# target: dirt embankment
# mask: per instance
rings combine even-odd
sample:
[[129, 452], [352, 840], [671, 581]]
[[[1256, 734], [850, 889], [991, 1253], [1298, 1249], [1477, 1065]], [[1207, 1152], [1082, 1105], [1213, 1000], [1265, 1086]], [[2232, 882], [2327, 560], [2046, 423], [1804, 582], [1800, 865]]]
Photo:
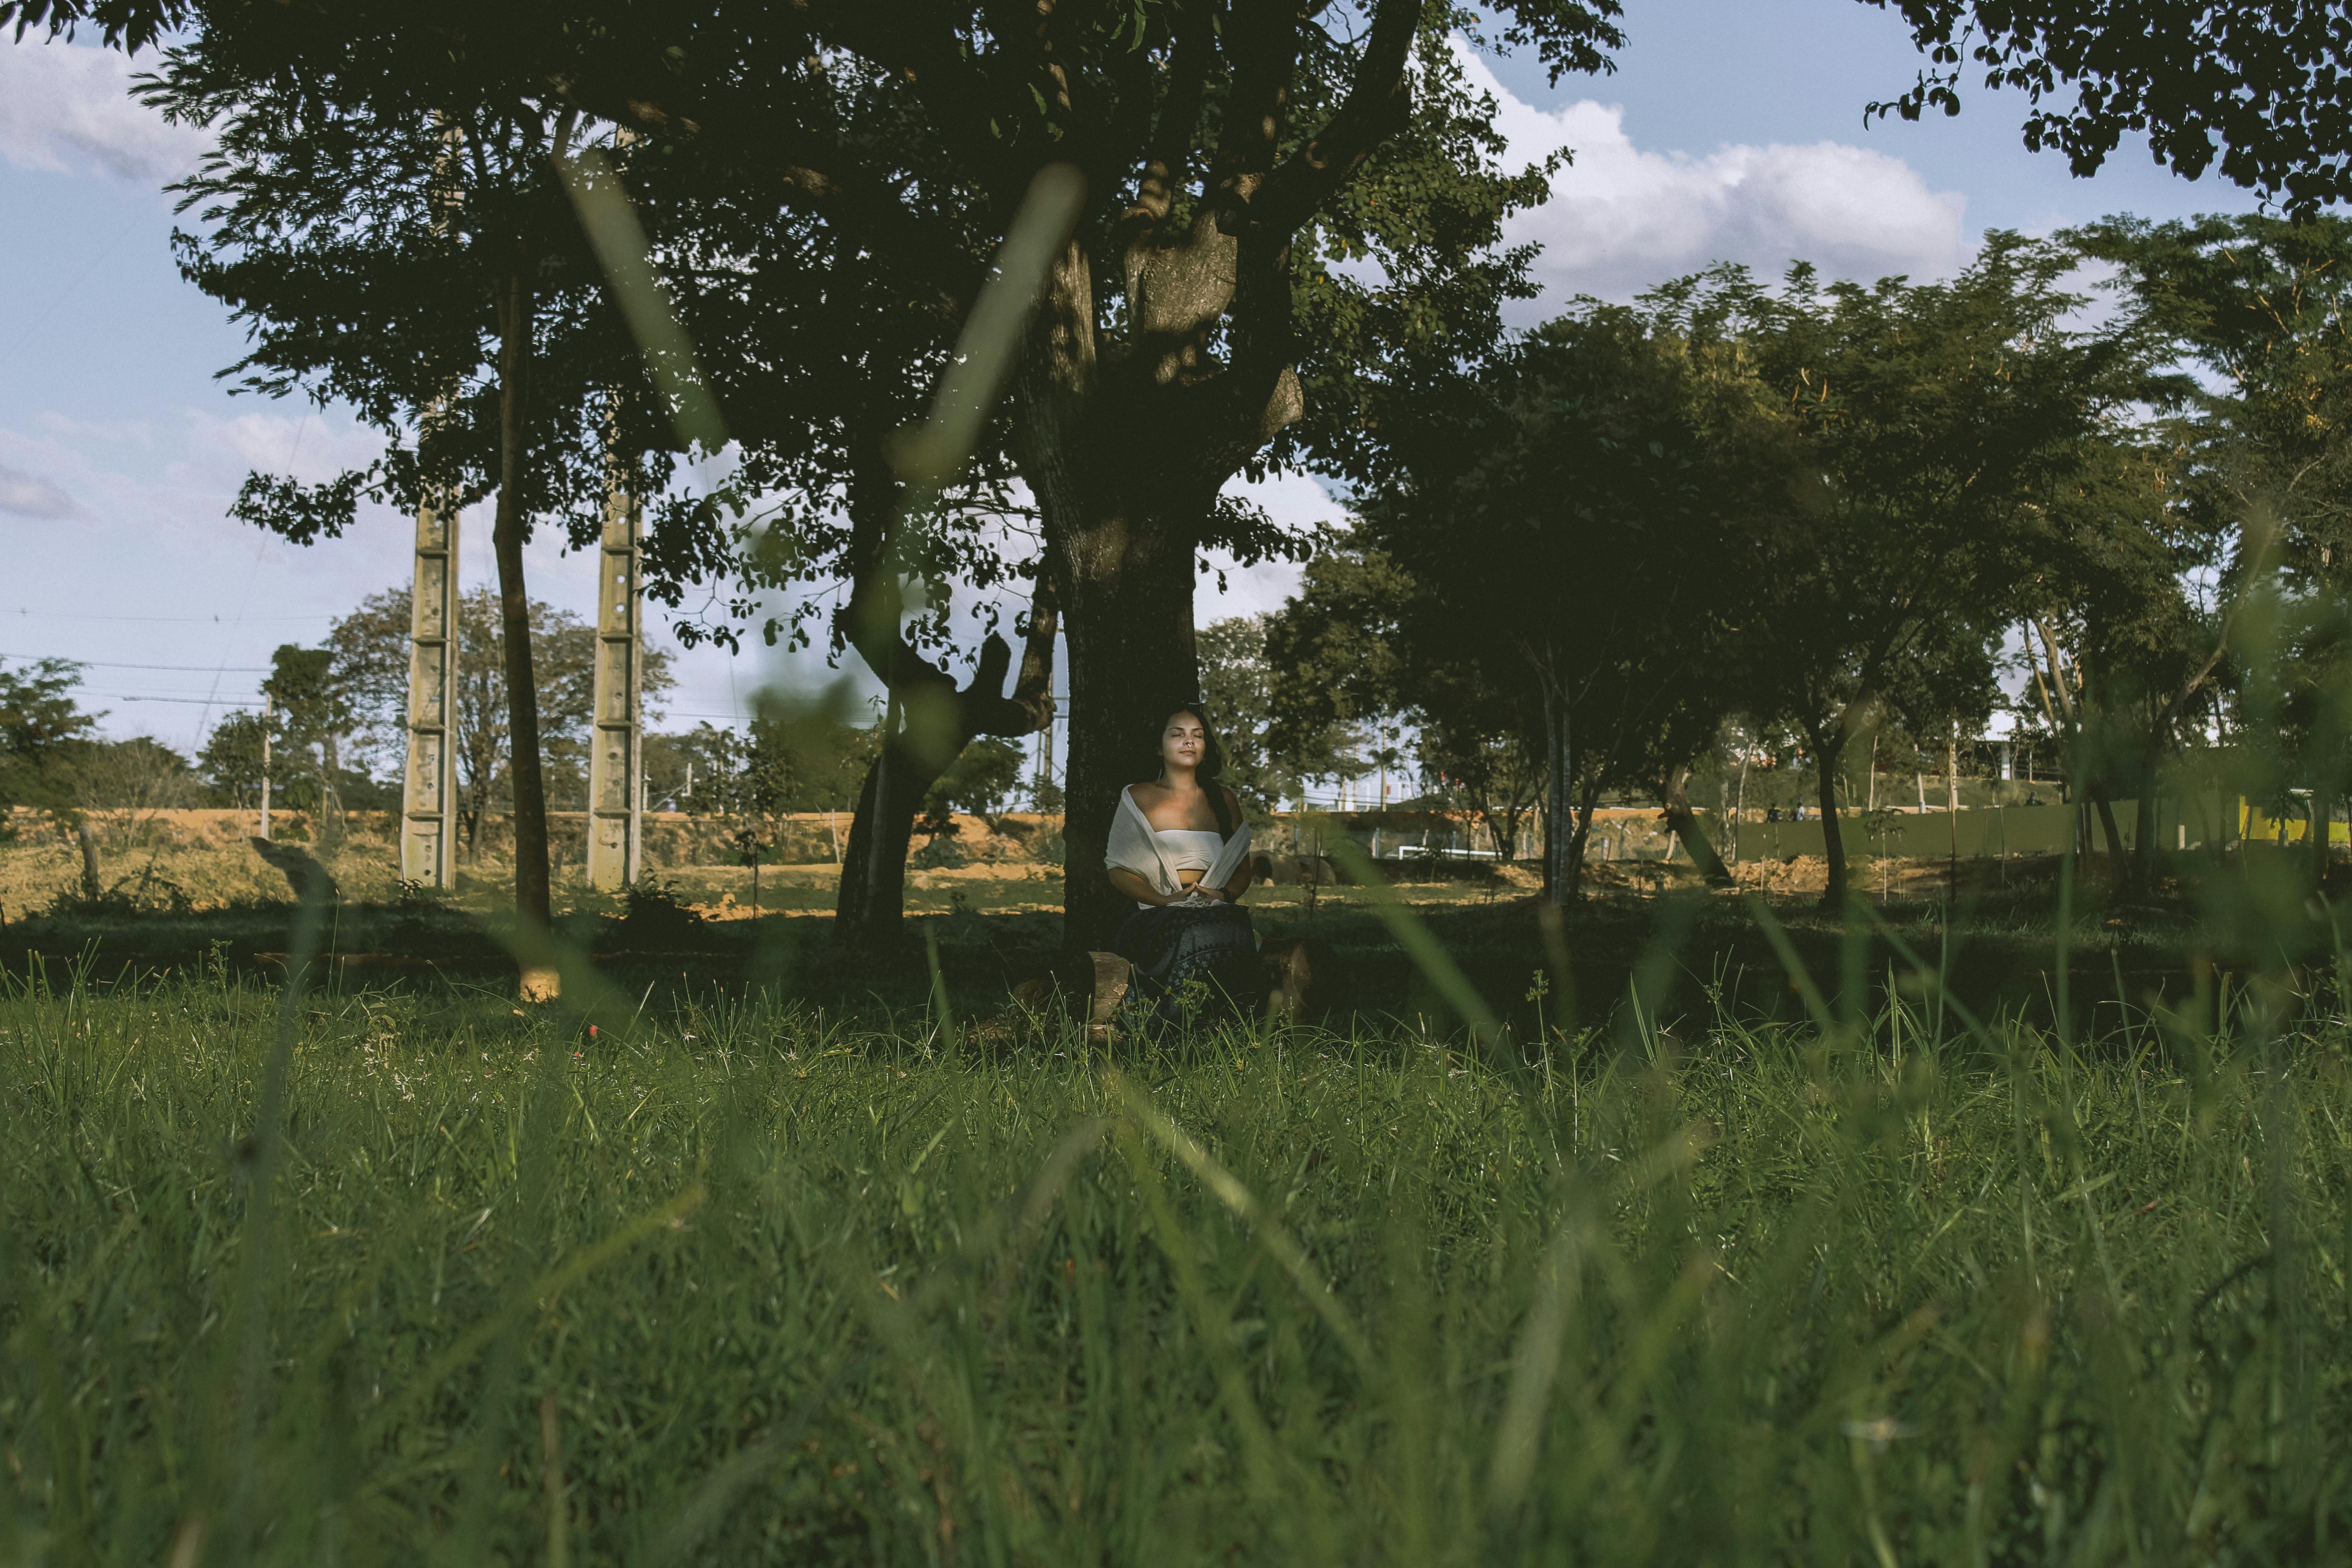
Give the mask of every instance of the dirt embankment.
[[[644, 848], [648, 864], [657, 867], [744, 864], [746, 834], [770, 865], [837, 861], [850, 834], [851, 814], [845, 811], [751, 816], [705, 816], [651, 811], [643, 817]], [[223, 848], [244, 843], [261, 830], [257, 813], [248, 809], [186, 808], [147, 810], [94, 810], [85, 814], [104, 850], [118, 854], [135, 849]], [[953, 818], [952, 841], [967, 855], [983, 858], [1030, 858], [1059, 833], [1061, 818], [1015, 812], [989, 821], [961, 815]], [[473, 830], [469, 847], [478, 855], [500, 859], [511, 853], [511, 824], [504, 813], [484, 813]], [[344, 834], [356, 842], [392, 844], [397, 816], [389, 812], [349, 812], [341, 816]], [[68, 841], [71, 836], [46, 814], [18, 806], [12, 813], [13, 842]], [[272, 811], [269, 837], [278, 842], [315, 844], [320, 829], [312, 813], [280, 809]], [[559, 858], [576, 855], [584, 841], [585, 813], [550, 812], [551, 847]]]
[[[204, 909], [285, 901], [291, 893], [286, 872], [254, 848], [258, 816], [250, 810], [199, 809], [89, 812], [103, 900], [136, 909]], [[645, 870], [678, 882], [683, 895], [720, 906], [739, 880], [748, 899], [751, 863], [755, 858], [770, 882], [770, 907], [793, 903], [829, 906], [851, 820], [846, 811], [749, 818], [647, 813], [644, 826]], [[958, 816], [949, 832], [929, 840], [919, 835], [908, 863], [912, 883], [1052, 881], [1058, 900], [1060, 818], [1015, 813], [993, 821]], [[395, 816], [383, 812], [345, 813], [336, 842], [321, 843], [318, 824], [309, 813], [272, 811], [271, 844], [317, 858], [329, 867], [345, 898], [382, 902], [400, 897]], [[75, 832], [44, 814], [18, 808], [0, 846], [0, 919], [12, 919], [83, 896], [84, 861]], [[504, 816], [484, 816], [469, 854], [460, 849], [459, 890], [493, 899], [511, 869], [511, 826]], [[551, 847], [559, 888], [577, 882], [583, 870], [584, 814], [551, 813]]]

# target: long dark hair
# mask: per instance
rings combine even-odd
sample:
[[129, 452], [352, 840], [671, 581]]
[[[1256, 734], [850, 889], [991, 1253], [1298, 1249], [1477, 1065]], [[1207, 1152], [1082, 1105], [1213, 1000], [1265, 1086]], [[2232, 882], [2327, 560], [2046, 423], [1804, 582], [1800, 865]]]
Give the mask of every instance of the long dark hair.
[[1190, 713], [1200, 721], [1204, 739], [1202, 759], [1195, 771], [1195, 778], [1207, 794], [1221, 835], [1230, 837], [1233, 830], [1232, 814], [1221, 781], [1225, 761], [1224, 750], [1204, 705], [1195, 702], [1176, 703], [1163, 711], [1151, 731], [1141, 757], [1144, 765], [1136, 782], [1162, 783], [1165, 778], [1165, 764], [1160, 753], [1160, 741], [1170, 722], [1178, 713]]

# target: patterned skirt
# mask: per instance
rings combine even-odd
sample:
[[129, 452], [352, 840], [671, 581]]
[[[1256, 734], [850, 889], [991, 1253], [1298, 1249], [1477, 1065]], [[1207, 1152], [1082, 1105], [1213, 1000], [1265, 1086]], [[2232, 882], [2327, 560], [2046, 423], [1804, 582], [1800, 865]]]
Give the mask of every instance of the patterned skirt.
[[1123, 1014], [1135, 1027], [1183, 1024], [1213, 1008], [1252, 1011], [1265, 990], [1256, 942], [1247, 911], [1223, 901], [1200, 906], [1161, 906], [1139, 910], [1120, 924], [1112, 949], [1135, 966]]

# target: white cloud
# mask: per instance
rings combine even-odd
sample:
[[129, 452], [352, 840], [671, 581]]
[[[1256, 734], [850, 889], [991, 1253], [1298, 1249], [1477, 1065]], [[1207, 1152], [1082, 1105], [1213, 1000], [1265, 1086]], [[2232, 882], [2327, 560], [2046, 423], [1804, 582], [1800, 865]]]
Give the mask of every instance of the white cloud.
[[1573, 163], [1554, 177], [1550, 201], [1513, 219], [1508, 237], [1543, 245], [1533, 270], [1545, 288], [1547, 312], [1579, 292], [1623, 300], [1643, 288], [1722, 259], [1746, 263], [1769, 279], [1794, 259], [1811, 260], [1832, 276], [1871, 280], [1898, 273], [1928, 279], [1955, 272], [1969, 254], [1962, 195], [1933, 192], [1911, 166], [1885, 153], [1830, 141], [1803, 146], [1728, 144], [1704, 157], [1643, 151], [1624, 132], [1622, 109], [1585, 99], [1554, 110], [1531, 106], [1503, 89], [1483, 61], [1465, 52], [1462, 64], [1473, 86], [1495, 95], [1513, 160], [1535, 160], [1559, 147], [1573, 149]]
[[[178, 552], [211, 552], [224, 548], [241, 560], [256, 550], [282, 553], [291, 549], [227, 515], [247, 471], [289, 472], [312, 483], [364, 464], [382, 449], [382, 440], [347, 418], [317, 415], [283, 416], [256, 412], [226, 417], [186, 406], [179, 422], [155, 426], [145, 421], [84, 422], [49, 411], [33, 419], [31, 430], [0, 427], [0, 471], [48, 475], [47, 484], [76, 500], [73, 520], [91, 525], [87, 534], [117, 556], [135, 538], [139, 567], [160, 581], [178, 582]], [[405, 534], [386, 509], [362, 501], [358, 537], [384, 533], [394, 560], [405, 556]], [[321, 570], [339, 570], [353, 551], [342, 546], [320, 552], [294, 551], [287, 559], [316, 559]]]
[[350, 470], [363, 469], [383, 454], [387, 444], [384, 436], [344, 416], [309, 413], [289, 416], [252, 411], [225, 419], [194, 409], [187, 411], [197, 448], [233, 458], [237, 472], [231, 485], [241, 484], [245, 471], [292, 477], [310, 484], [321, 483]]
[[[1205, 552], [1213, 570], [1196, 579], [1195, 624], [1202, 627], [1219, 619], [1276, 611], [1299, 589], [1302, 566], [1286, 561], [1268, 561], [1247, 566], [1239, 565], [1227, 552], [1213, 550]], [[1237, 479], [1225, 486], [1225, 492], [1257, 504], [1287, 531], [1301, 531], [1319, 524], [1344, 523], [1344, 510], [1315, 479], [1303, 475], [1281, 474], [1255, 484]]]
[[54, 481], [0, 464], [0, 510], [38, 520], [68, 521], [89, 521], [89, 513], [64, 488]]
[[92, 46], [40, 42], [30, 38], [12, 44], [0, 40], [0, 156], [21, 169], [79, 173], [93, 165], [121, 177], [153, 188], [193, 172], [209, 144], [208, 135], [195, 128], [172, 125], [131, 97], [131, 78], [138, 68], [119, 51]]

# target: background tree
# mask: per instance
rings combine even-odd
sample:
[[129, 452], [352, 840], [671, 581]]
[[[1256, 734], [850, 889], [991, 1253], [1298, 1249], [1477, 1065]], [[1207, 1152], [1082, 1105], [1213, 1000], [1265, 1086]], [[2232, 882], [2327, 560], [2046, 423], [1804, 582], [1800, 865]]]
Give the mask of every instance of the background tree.
[[[511, 810], [514, 798], [505, 618], [499, 594], [479, 586], [460, 595], [457, 735], [461, 819], [469, 859], [479, 857], [482, 812]], [[404, 764], [412, 590], [403, 585], [373, 594], [331, 625], [321, 647], [331, 656], [333, 679], [349, 710], [350, 731], [376, 772], [396, 777]], [[593, 625], [541, 599], [530, 604], [532, 677], [539, 687], [543, 795], [561, 808], [585, 810], [597, 632]], [[676, 687], [672, 656], [666, 648], [640, 648], [641, 715], [648, 725], [659, 721], [662, 699]]]
[[983, 818], [993, 831], [996, 817], [1019, 783], [1026, 755], [1019, 746], [998, 737], [983, 737], [968, 745], [933, 784], [926, 795], [923, 826], [935, 837], [951, 830], [951, 813], [960, 812]]
[[[2114, 286], [2126, 306], [2208, 379], [2182, 384], [2183, 416], [2169, 424], [2173, 498], [2164, 516], [2171, 580], [2145, 592], [2146, 608], [2121, 620], [2128, 641], [2117, 667], [2139, 700], [2113, 750], [2134, 763], [2142, 797], [2153, 795], [2157, 758], [2193, 738], [2180, 731], [2221, 689], [2253, 697], [2269, 721], [2240, 731], [2239, 760], [2257, 764], [2238, 784], [2265, 800], [2287, 786], [2311, 788], [2330, 804], [2351, 784], [2325, 734], [2329, 720], [2324, 683], [2342, 673], [2335, 605], [2352, 587], [2352, 373], [2346, 323], [2352, 225], [2338, 217], [2209, 216], [2159, 225], [2118, 216], [2063, 237], [2122, 269]], [[2265, 621], [2255, 647], [2230, 646], [2246, 610]], [[2185, 588], [2192, 571], [2218, 589], [2217, 603], [2195, 606]], [[2142, 879], [2153, 871], [2146, 847], [2136, 861]]]
[[[2145, 436], [2091, 449], [2082, 473], [2048, 498], [2046, 545], [2022, 587], [2021, 660], [2030, 677], [2024, 705], [2042, 721], [2120, 877], [2143, 886], [2155, 875], [2158, 781], [2166, 758], [2191, 741], [2190, 721], [2209, 710], [2224, 667], [2226, 616], [2191, 593], [2191, 584], [2221, 569], [2227, 541], [2190, 473], [2194, 456], [2175, 435], [2181, 422], [2168, 420]], [[2137, 832], [2128, 860], [2111, 803], [2121, 796], [2139, 799]]]
[[1265, 633], [1265, 689], [1272, 711], [1264, 743], [1302, 791], [1309, 780], [1351, 780], [1378, 765], [1367, 753], [1365, 732], [1415, 708], [1406, 679], [1416, 650], [1407, 647], [1400, 622], [1414, 585], [1387, 555], [1349, 542], [1325, 550], [1305, 566], [1299, 589], [1267, 623]]
[[845, 811], [853, 808], [879, 744], [878, 724], [849, 724], [822, 706], [802, 713], [764, 711], [741, 731], [702, 723], [683, 733], [646, 738], [648, 791], [673, 809], [705, 815], [757, 816], [790, 813]]
[[113, 814], [110, 827], [116, 847], [146, 838], [159, 811], [189, 806], [197, 800], [199, 781], [187, 757], [150, 736], [136, 736], [114, 741], [92, 741], [81, 747], [72, 767], [78, 803], [86, 810], [101, 810]]
[[1958, 114], [1966, 66], [1981, 67], [1983, 88], [2023, 90], [2032, 109], [2023, 126], [2027, 147], [2062, 151], [2079, 177], [2095, 174], [2127, 134], [2146, 136], [2158, 160], [2190, 180], [2218, 164], [2222, 176], [2301, 215], [2352, 196], [2352, 152], [2343, 131], [2352, 114], [2352, 38], [2340, 5], [2326, 1], [2281, 8], [2217, 5], [2211, 0], [1864, 0], [1899, 12], [1931, 61], [1910, 89], [1868, 110], [1917, 121], [1928, 108]]
[[[353, 762], [373, 774], [398, 779], [405, 769], [412, 624], [412, 589], [403, 585], [364, 596], [353, 609], [331, 621], [321, 645], [331, 652], [338, 678], [351, 705], [352, 724], [349, 750]], [[461, 662], [466, 659], [471, 635], [482, 629], [467, 596], [461, 594], [459, 636]], [[486, 606], [495, 612], [495, 597], [486, 597]]]
[[2146, 328], [2210, 373], [2219, 385], [2209, 388], [2183, 380], [2175, 394], [2192, 416], [2170, 427], [2190, 468], [2188, 499], [2242, 518], [2260, 508], [2269, 515], [2275, 562], [2299, 586], [2338, 585], [2352, 579], [2352, 222], [2327, 216], [2293, 222], [2248, 214], [2157, 224], [2122, 216], [2066, 233], [2062, 239], [2122, 270], [2114, 287]]
[[1471, 811], [1485, 827], [1494, 854], [1506, 861], [1517, 858], [1522, 823], [1540, 816], [1546, 784], [1541, 729], [1521, 683], [1490, 681], [1476, 663], [1457, 661], [1431, 667], [1416, 679], [1419, 765], [1425, 778], [1434, 781], [1434, 794], [1451, 809]]
[[[252, 348], [230, 372], [245, 389], [347, 405], [394, 443], [375, 466], [314, 487], [257, 473], [241, 492], [236, 514], [306, 544], [350, 527], [363, 496], [411, 513], [425, 500], [448, 511], [493, 494], [516, 858], [517, 911], [528, 924], [548, 920], [546, 805], [522, 552], [536, 519], [554, 514], [576, 545], [593, 542], [613, 485], [644, 497], [663, 488], [673, 415], [608, 299], [557, 173], [581, 123], [546, 81], [508, 77], [465, 49], [409, 47], [383, 35], [344, 29], [333, 51], [314, 50], [316, 18], [220, 4], [168, 47], [147, 96], [171, 118], [212, 126], [217, 150], [181, 187], [203, 230], [174, 236], [184, 274], [247, 326]], [[656, 509], [656, 519], [698, 524], [700, 513]], [[657, 563], [692, 553], [672, 547], [652, 552]]]
[[[1353, 579], [1361, 561], [1343, 546], [1319, 554], [1307, 564], [1300, 591], [1277, 612], [1222, 619], [1202, 629], [1199, 639], [1202, 699], [1210, 710], [1227, 755], [1226, 778], [1254, 817], [1279, 810], [1286, 800], [1305, 801], [1310, 783], [1355, 772], [1353, 715], [1378, 705], [1357, 682], [1341, 693], [1329, 681], [1347, 681], [1360, 672], [1340, 661], [1317, 662], [1312, 672], [1278, 660], [1323, 659], [1322, 633], [1338, 617], [1319, 616], [1331, 586]], [[1361, 611], [1372, 607], [1360, 598], [1347, 607]], [[1300, 617], [1317, 617], [1312, 628], [1301, 628]]]
[[[877, 195], [871, 149], [941, 148], [999, 234], [1045, 165], [1074, 163], [1087, 178], [1087, 208], [1067, 249], [1051, 270], [1013, 386], [1014, 447], [1040, 514], [1071, 655], [1069, 935], [1082, 942], [1108, 929], [1118, 904], [1098, 870], [1111, 812], [1150, 708], [1198, 695], [1191, 602], [1196, 552], [1209, 544], [1267, 549], [1256, 514], [1217, 503], [1224, 482], [1267, 461], [1297, 461], [1352, 428], [1356, 383], [1397, 335], [1431, 340], [1496, 331], [1500, 300], [1523, 284], [1520, 261], [1493, 250], [1503, 215], [1543, 193], [1540, 170], [1508, 177], [1493, 169], [1492, 109], [1467, 93], [1447, 40], [1458, 16], [1407, 0], [1380, 0], [1333, 30], [1274, 0], [1218, 6], [1186, 2], [1158, 6], [1076, 5], [1011, 26], [984, 8], [942, 2], [882, 14], [865, 5], [822, 3], [786, 13], [737, 6], [679, 42], [683, 64], [655, 75], [614, 55], [580, 89], [652, 137], [726, 136], [786, 148], [809, 211], [856, 231], [873, 252], [954, 239], [907, 222], [903, 205]], [[1555, 71], [1600, 68], [1616, 41], [1614, 4], [1528, 3], [1505, 10], [1495, 41], [1533, 46]], [[828, 84], [844, 60], [895, 83], [875, 130], [837, 117]], [[1272, 446], [1308, 409], [1311, 388], [1317, 421]], [[773, 63], [763, 72], [737, 71], [746, 55]]]
[[[756, 717], [749, 727], [744, 757], [752, 791], [746, 802], [752, 810], [773, 813], [855, 810], [884, 742], [878, 715], [864, 724], [847, 721], [831, 707], [821, 705], [799, 713], [776, 709]], [[846, 847], [843, 852], [845, 869], [855, 864]]]
[[195, 766], [216, 804], [236, 808], [258, 808], [260, 787], [268, 767], [264, 741], [269, 726], [260, 711], [232, 711], [212, 728], [199, 752]]
[[75, 805], [72, 764], [80, 750], [89, 744], [99, 715], [82, 712], [72, 695], [83, 667], [67, 660], [47, 658], [10, 669], [0, 664], [0, 840], [13, 837], [20, 829], [14, 813], [20, 808], [54, 813], [73, 811]]
[[1389, 555], [1351, 542], [1324, 551], [1303, 574], [1301, 589], [1269, 624], [1266, 681], [1280, 710], [1272, 731], [1310, 777], [1360, 766], [1349, 755], [1349, 728], [1368, 715], [1390, 715], [1409, 727], [1418, 770], [1449, 808], [1472, 811], [1483, 820], [1498, 856], [1515, 855], [1521, 816], [1538, 806], [1543, 784], [1541, 740], [1520, 684], [1492, 679], [1478, 657], [1482, 646], [1491, 657], [1495, 645], [1465, 646], [1443, 603], [1433, 602]]
[[1586, 301], [1433, 394], [1404, 398], [1382, 418], [1387, 448], [1360, 495], [1364, 532], [1416, 585], [1404, 618], [1415, 652], [1400, 664], [1414, 673], [1444, 664], [1475, 668], [1471, 679], [1507, 697], [1488, 722], [1497, 739], [1506, 715], [1533, 715], [1541, 736], [1548, 896], [1561, 902], [1575, 896], [1592, 812], [1604, 787], [1632, 781], [1663, 782], [1711, 742], [1726, 700], [1710, 665], [1741, 578], [1732, 556], [1733, 520], [1760, 489], [1752, 466], [1741, 467], [1755, 417], [1735, 347], [1679, 333], [1670, 314]]
[[1197, 644], [1202, 701], [1208, 707], [1226, 755], [1224, 778], [1244, 803], [1245, 811], [1262, 812], [1278, 808], [1283, 800], [1297, 792], [1298, 781], [1276, 763], [1268, 749], [1267, 733], [1274, 718], [1272, 672], [1265, 654], [1270, 616], [1260, 614], [1220, 619], [1200, 629]]
[[747, 750], [742, 733], [702, 721], [686, 731], [648, 733], [643, 738], [641, 763], [645, 775], [648, 808], [688, 813], [724, 814], [751, 809], [739, 804], [733, 782], [744, 769]]
[[330, 649], [281, 645], [272, 654], [270, 673], [261, 684], [270, 702], [273, 783], [282, 782], [286, 805], [312, 812], [321, 843], [333, 844], [342, 837], [342, 805], [339, 789], [341, 738], [354, 726], [352, 705]]
[[1884, 714], [1925, 736], [1979, 727], [1993, 701], [1993, 651], [2050, 540], [2050, 506], [2122, 438], [2137, 404], [2166, 388], [2150, 372], [2151, 342], [2131, 322], [2103, 331], [2069, 331], [2061, 324], [2082, 302], [2059, 286], [2076, 261], [2067, 247], [1994, 232], [1971, 265], [1948, 284], [1822, 285], [1801, 266], [1773, 293], [1730, 268], [1677, 293], [1694, 331], [1718, 334], [1751, 358], [1765, 405], [1785, 425], [1792, 505], [1766, 531], [1753, 584], [1759, 604], [1741, 645], [1755, 709], [1785, 719], [1801, 739], [1816, 776], [1829, 864], [1825, 904], [1842, 908], [1847, 893], [1844, 850], [1837, 830], [1839, 772], [1848, 746]]

